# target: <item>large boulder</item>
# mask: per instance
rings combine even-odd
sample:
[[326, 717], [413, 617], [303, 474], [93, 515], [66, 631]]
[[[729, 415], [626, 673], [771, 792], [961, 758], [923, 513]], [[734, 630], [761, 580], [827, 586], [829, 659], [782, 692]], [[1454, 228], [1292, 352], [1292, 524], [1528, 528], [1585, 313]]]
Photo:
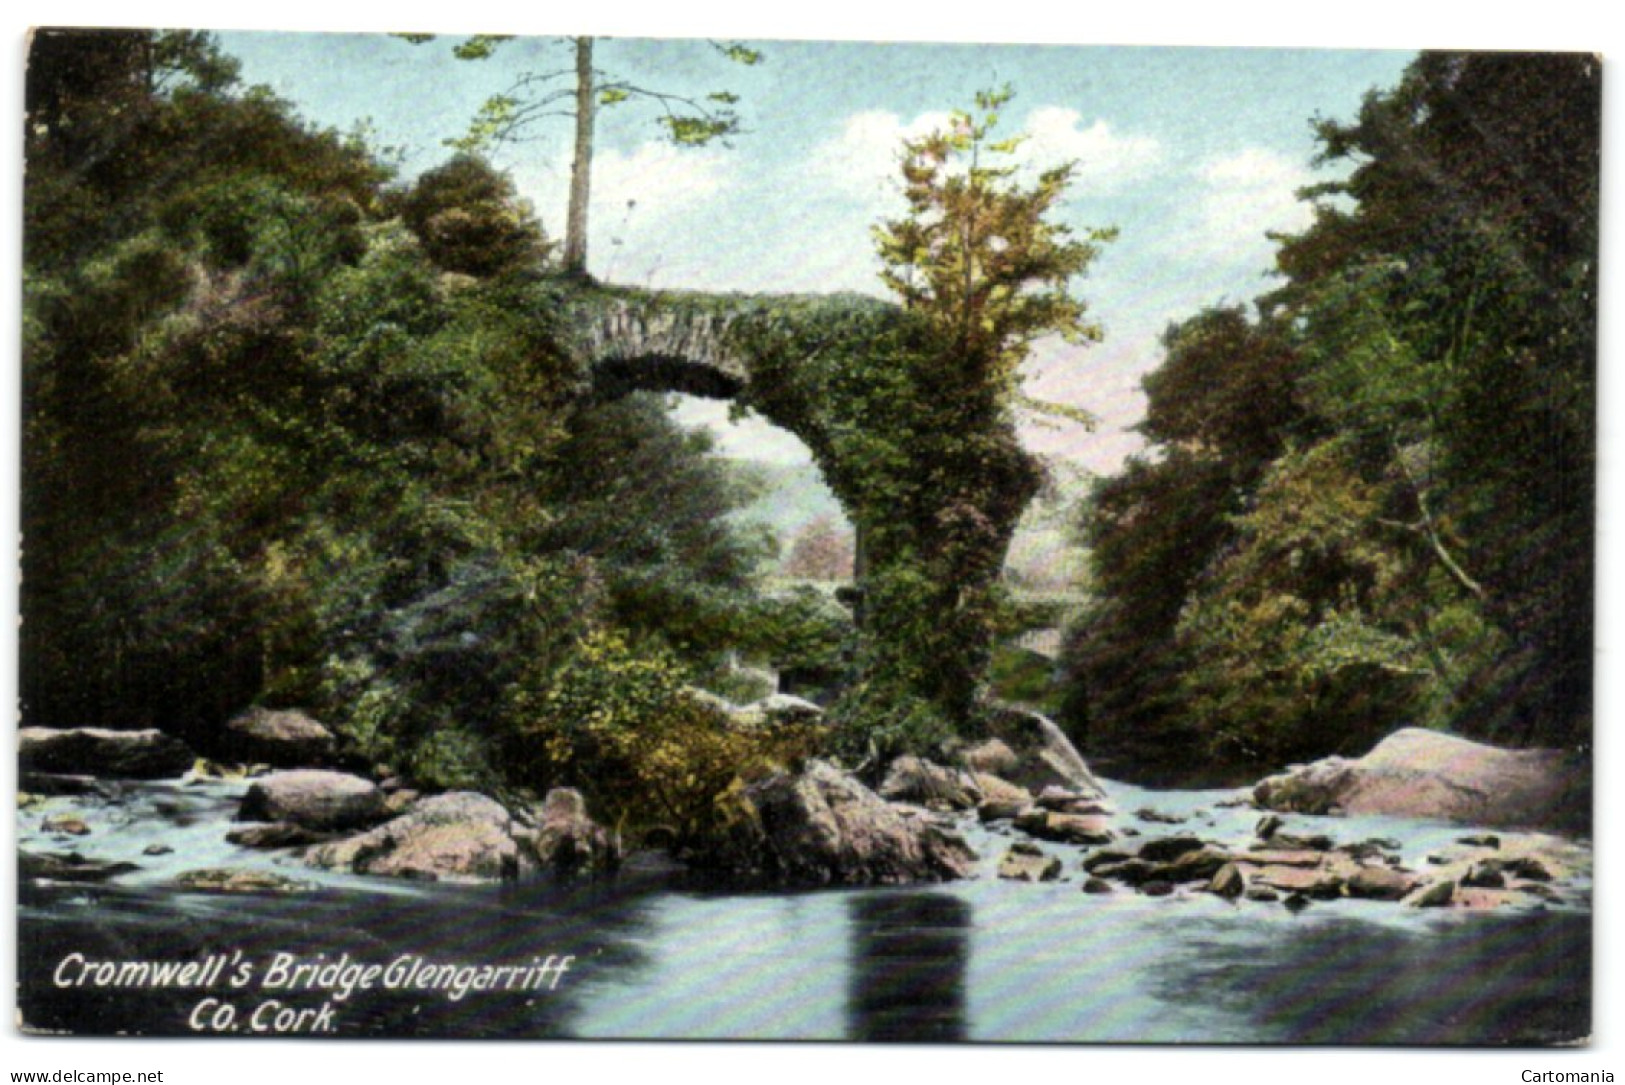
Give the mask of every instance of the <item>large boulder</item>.
[[302, 712], [295, 710], [276, 711], [254, 706], [226, 723], [226, 756], [245, 763], [261, 763], [284, 768], [319, 767], [332, 763], [335, 752], [335, 739], [329, 728]]
[[781, 882], [800, 885], [896, 885], [959, 879], [973, 875], [976, 856], [963, 839], [926, 818], [889, 804], [856, 780], [827, 763], [814, 760], [799, 775], [775, 774], [747, 788], [746, 796], [755, 810], [760, 829], [760, 866], [763, 873]]
[[1333, 757], [1263, 780], [1252, 789], [1255, 802], [1268, 809], [1313, 814], [1338, 812], [1446, 819], [1476, 825], [1498, 827], [1574, 828], [1590, 824], [1589, 768], [1560, 750], [1505, 750], [1440, 732], [1411, 728], [1392, 733], [1364, 757], [1354, 760]]
[[619, 864], [621, 851], [611, 834], [588, 815], [585, 799], [576, 789], [555, 788], [546, 795], [539, 813], [537, 829], [527, 839], [535, 858], [544, 866], [566, 873], [610, 869]]
[[41, 727], [25, 727], [18, 732], [20, 769], [26, 773], [41, 773], [136, 779], [159, 779], [180, 776], [193, 766], [197, 757], [183, 742], [156, 729], [123, 731], [100, 728], [57, 729]]
[[962, 750], [959, 756], [961, 764], [974, 774], [985, 774], [1004, 778], [1003, 774], [1017, 772], [1022, 761], [1009, 746], [1000, 739], [990, 738], [979, 744]]
[[936, 809], [964, 810], [977, 806], [983, 796], [971, 774], [963, 770], [947, 768], [917, 757], [905, 755], [893, 761], [879, 790], [881, 797], [890, 801], [913, 803]]
[[238, 821], [282, 822], [317, 831], [336, 831], [366, 828], [387, 817], [385, 795], [374, 783], [361, 777], [333, 771], [309, 769], [277, 772], [254, 781], [246, 793], [238, 814]]
[[513, 821], [507, 810], [494, 800], [474, 792], [451, 792], [418, 801], [407, 813], [360, 835], [311, 848], [304, 857], [313, 866], [365, 874], [429, 880], [488, 881], [517, 878], [523, 862], [520, 847], [513, 833]]
[[982, 746], [967, 752], [967, 766], [974, 771], [992, 772], [1011, 782], [1040, 794], [1046, 787], [1057, 786], [1084, 796], [1104, 797], [1104, 791], [1075, 747], [1055, 723], [1040, 713], [1001, 705], [993, 711], [989, 725], [994, 737], [1013, 755], [1014, 764], [995, 747]]

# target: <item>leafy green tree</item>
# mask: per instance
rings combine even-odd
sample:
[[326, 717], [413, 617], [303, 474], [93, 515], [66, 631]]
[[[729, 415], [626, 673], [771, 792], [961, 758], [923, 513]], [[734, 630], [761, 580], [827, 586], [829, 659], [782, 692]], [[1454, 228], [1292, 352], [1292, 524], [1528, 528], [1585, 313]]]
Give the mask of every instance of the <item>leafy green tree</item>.
[[[555, 118], [571, 119], [575, 127], [563, 262], [566, 274], [587, 275], [587, 234], [595, 128], [599, 111], [635, 101], [651, 102], [660, 110], [657, 120], [672, 143], [680, 147], [699, 146], [727, 139], [740, 131], [736, 94], [720, 90], [696, 97], [659, 90], [594, 67], [597, 39], [586, 35], [565, 39], [573, 53], [573, 66], [553, 68], [544, 65], [524, 72], [506, 89], [484, 102], [466, 135], [447, 142], [468, 153], [494, 143], [527, 141], [538, 123]], [[513, 38], [505, 35], [476, 35], [455, 46], [454, 55], [463, 60], [486, 60]], [[738, 42], [710, 42], [712, 48], [729, 61], [749, 65], [761, 63], [761, 53]], [[432, 40], [433, 35], [409, 34], [401, 36], [417, 45]]]
[[970, 729], [983, 705], [993, 636], [1008, 615], [1000, 575], [1016, 522], [1041, 483], [1042, 471], [1016, 438], [1013, 411], [1021, 403], [1018, 368], [1033, 341], [1047, 334], [1089, 341], [1099, 336], [1069, 289], [1111, 231], [1093, 231], [1080, 240], [1051, 216], [1070, 179], [1069, 166], [1046, 171], [1027, 186], [1009, 162], [1020, 141], [990, 138], [1008, 90], [978, 95], [979, 116], [957, 114], [951, 129], [904, 143], [905, 216], [877, 226], [874, 237], [884, 265], [882, 276], [903, 301], [902, 316], [879, 334], [869, 333], [847, 358], [831, 343], [820, 347], [821, 363], [802, 380], [821, 379], [817, 401], [831, 403], [826, 431], [811, 430], [808, 442], [857, 531], [855, 604], [861, 633], [855, 668], [861, 677], [834, 708], [843, 753], [875, 769], [900, 752], [930, 752], [942, 741]]
[[1294, 435], [1310, 431], [1296, 382], [1302, 366], [1283, 325], [1272, 320], [1252, 320], [1238, 307], [1207, 309], [1165, 332], [1163, 365], [1144, 379], [1148, 413], [1139, 428], [1152, 443], [1152, 453], [1131, 458], [1122, 473], [1098, 481], [1080, 525], [1089, 550], [1091, 601], [1063, 642], [1063, 724], [1098, 756], [1122, 755], [1141, 762], [1177, 762], [1203, 737], [1179, 694], [1180, 677], [1190, 660], [1174, 636], [1182, 613], [1206, 572], [1235, 541], [1236, 518], [1245, 511], [1247, 496]]
[[596, 629], [583, 637], [574, 658], [543, 688], [519, 687], [514, 694], [528, 723], [529, 752], [521, 763], [538, 787], [566, 784], [583, 789], [595, 805], [620, 827], [637, 832], [664, 828], [682, 849], [727, 829], [738, 808], [730, 802], [742, 779], [804, 758], [817, 742], [810, 725], [782, 722], [743, 726], [693, 694], [681, 664], [664, 653], [637, 653], [616, 633]]
[[[661, 641], [700, 656], [768, 627], [749, 592], [757, 541], [732, 534], [725, 519], [737, 496], [698, 439], [681, 434], [654, 402], [589, 405], [586, 376], [562, 345], [566, 287], [544, 276], [507, 274], [532, 264], [542, 237], [507, 181], [473, 158], [456, 159], [401, 192], [360, 141], [309, 128], [265, 91], [238, 92], [212, 74], [231, 70], [205, 37], [47, 33], [32, 64], [25, 315], [23, 709], [29, 722], [166, 727], [211, 753], [223, 750], [221, 724], [248, 703], [301, 704], [336, 725], [350, 756], [387, 763], [428, 786], [498, 788], [526, 783], [536, 735], [516, 689], [544, 690], [589, 648], [588, 631], [626, 625], [641, 658], [661, 659]], [[715, 729], [694, 732], [694, 760], [715, 766], [737, 737]], [[776, 627], [815, 643], [829, 625], [786, 610]], [[570, 763], [588, 773], [604, 748], [587, 746]], [[192, 68], [153, 67], [152, 56], [183, 58]]]
[[1287, 450], [1262, 478], [1246, 512], [1235, 519], [1236, 540], [1206, 571], [1180, 612], [1174, 638], [1184, 664], [1177, 685], [1182, 710], [1190, 715], [1205, 747], [1222, 760], [1271, 765], [1332, 752], [1357, 756], [1393, 727], [1417, 717], [1424, 686], [1436, 677], [1423, 650], [1401, 619], [1408, 616], [1398, 585], [1406, 579], [1408, 554], [1379, 523], [1383, 491], [1362, 478], [1344, 443], [1332, 439], [1305, 450]]
[[1321, 187], [1353, 203], [1323, 206], [1312, 229], [1284, 245], [1279, 262], [1289, 282], [1270, 300], [1303, 324], [1309, 342], [1322, 344], [1314, 382], [1334, 418], [1382, 445], [1411, 490], [1411, 508], [1399, 518], [1420, 536], [1460, 588], [1511, 638], [1513, 649], [1474, 683], [1497, 693], [1479, 702], [1478, 728], [1510, 741], [1584, 742], [1590, 723], [1595, 452], [1596, 303], [1600, 72], [1594, 56], [1428, 53], [1411, 66], [1398, 88], [1369, 97], [1355, 122], [1320, 124], [1323, 158], [1354, 165], [1346, 180]]
[[[269, 502], [244, 503], [241, 517], [194, 517], [189, 477], [239, 450], [239, 480], [255, 472], [274, 480], [279, 466], [231, 426], [196, 425], [244, 417], [237, 404], [287, 392], [300, 354], [287, 273], [297, 267], [318, 275], [355, 256], [356, 219], [385, 172], [350, 141], [291, 122], [286, 107], [263, 94], [233, 94], [233, 66], [204, 34], [47, 30], [33, 39], [30, 65], [24, 296], [24, 570], [21, 686], [26, 715], [43, 722], [159, 723], [196, 737], [255, 694], [267, 671], [260, 617], [277, 604], [245, 566], [240, 546]], [[287, 228], [311, 215], [328, 223], [316, 249]], [[289, 262], [289, 255], [317, 252], [325, 263]]]
[[1094, 740], [1173, 761], [1191, 748], [1260, 765], [1359, 748], [1402, 723], [1442, 726], [1502, 741], [1585, 744], [1590, 724], [1598, 73], [1594, 57], [1428, 53], [1415, 61], [1397, 88], [1370, 95], [1355, 122], [1319, 122], [1324, 160], [1349, 164], [1346, 178], [1317, 187], [1315, 224], [1279, 249], [1283, 286], [1261, 299], [1258, 323], [1221, 310], [1185, 323], [1169, 341], [1167, 362], [1146, 381], [1153, 454], [1100, 486], [1089, 528], [1098, 596], [1069, 641], [1068, 720]]
[[542, 262], [550, 250], [538, 222], [518, 198], [511, 181], [474, 154], [462, 153], [443, 165], [425, 172], [401, 200], [401, 216], [434, 262], [445, 270], [477, 276], [487, 276], [511, 269], [534, 266]]
[[1099, 245], [1116, 237], [1115, 229], [1092, 229], [1079, 238], [1051, 215], [1072, 179], [1074, 162], [1043, 170], [1029, 188], [1020, 183], [1012, 157], [1026, 137], [993, 140], [1000, 111], [1014, 95], [1009, 88], [976, 94], [977, 115], [955, 111], [949, 128], [904, 143], [902, 169], [908, 215], [879, 225], [873, 233], [884, 265], [881, 277], [909, 309], [924, 314], [945, 343], [952, 344], [957, 361], [1013, 397], [1019, 368], [1036, 338], [1057, 334], [1073, 342], [1098, 342], [1102, 330], [1085, 319], [1086, 305], [1070, 291], [1073, 280], [1082, 275], [1099, 253]]
[[543, 547], [590, 557], [605, 577], [611, 608], [624, 628], [663, 639], [692, 665], [732, 646], [737, 627], [752, 604], [755, 575], [772, 542], [765, 534], [741, 530], [728, 517], [755, 497], [754, 492], [713, 453], [714, 440], [708, 430], [683, 428], [673, 421], [662, 397], [642, 392], [603, 404], [588, 404], [573, 413], [553, 466], [540, 478], [540, 495], [552, 512], [537, 536]]

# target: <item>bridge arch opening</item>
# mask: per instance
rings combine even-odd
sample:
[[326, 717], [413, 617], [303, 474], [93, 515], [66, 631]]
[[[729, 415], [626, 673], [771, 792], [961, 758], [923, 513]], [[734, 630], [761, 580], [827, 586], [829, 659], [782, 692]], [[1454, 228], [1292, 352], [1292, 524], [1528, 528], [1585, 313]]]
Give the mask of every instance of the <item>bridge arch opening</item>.
[[825, 479], [808, 446], [793, 433], [752, 412], [741, 412], [731, 403], [676, 392], [666, 398], [674, 422], [688, 429], [704, 429], [713, 443], [713, 454], [731, 464], [749, 492], [749, 500], [732, 516], [736, 523], [769, 533], [775, 545], [773, 558], [763, 570], [766, 587], [779, 590], [807, 585], [833, 592], [854, 579], [856, 529], [844, 506]]

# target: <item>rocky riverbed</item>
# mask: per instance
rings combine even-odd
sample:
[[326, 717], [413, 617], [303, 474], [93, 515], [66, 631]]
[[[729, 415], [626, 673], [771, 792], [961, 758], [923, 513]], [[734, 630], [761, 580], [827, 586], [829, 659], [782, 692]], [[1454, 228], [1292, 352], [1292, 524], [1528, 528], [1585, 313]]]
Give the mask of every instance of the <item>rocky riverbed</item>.
[[[1295, 909], [1347, 899], [1382, 901], [1418, 908], [1588, 907], [1591, 853], [1578, 837], [1501, 826], [1572, 813], [1572, 789], [1535, 759], [1424, 732], [1401, 732], [1360, 761], [1316, 763], [1236, 793], [1172, 792], [1155, 804], [1123, 809], [1120, 786], [1104, 787], [1053, 724], [1037, 715], [1009, 712], [998, 735], [959, 751], [952, 766], [902, 757], [875, 791], [824, 761], [758, 782], [746, 792], [756, 816], [718, 854], [695, 857], [710, 877], [751, 885], [902, 885], [991, 877], [1017, 882], [1077, 881], [1090, 895], [1131, 892], [1155, 898], [1205, 892], [1230, 901]], [[164, 878], [179, 888], [221, 890], [294, 889], [320, 873], [470, 882], [609, 873], [623, 860], [621, 842], [593, 821], [579, 793], [561, 788], [534, 808], [513, 810], [474, 792], [423, 795], [384, 769], [380, 780], [327, 768], [223, 768], [190, 758], [182, 746], [157, 732], [55, 731], [33, 728], [21, 736], [25, 791], [19, 795], [21, 869], [25, 881], [86, 883]], [[239, 726], [253, 749], [285, 764], [332, 748], [313, 720], [285, 714]], [[1477, 825], [1427, 817], [1430, 800], [1447, 814], [1466, 809], [1482, 815]], [[1404, 833], [1384, 831], [1385, 818], [1410, 818]], [[186, 828], [184, 847], [169, 838]]]
[[[522, 812], [469, 793], [421, 796], [400, 779], [305, 768], [230, 770], [195, 763], [184, 775], [138, 781], [29, 770], [19, 803], [21, 998], [29, 1028], [189, 1035], [195, 994], [154, 992], [140, 1000], [59, 989], [49, 979], [66, 955], [189, 960], [231, 950], [257, 961], [282, 952], [387, 963], [401, 957], [497, 965], [575, 953], [579, 971], [550, 999], [481, 998], [472, 1005], [377, 994], [336, 1008], [338, 1034], [1373, 1043], [1549, 1043], [1590, 1033], [1591, 851], [1583, 837], [1367, 811], [1313, 814], [1262, 810], [1254, 790], [1153, 791], [1079, 775], [1065, 750], [1017, 752], [1015, 734], [965, 749], [953, 765], [903, 761], [873, 791], [826, 764], [758, 787], [763, 830], [733, 869], [711, 870], [704, 881], [655, 854], [623, 855], [569, 791]], [[282, 1001], [319, 1015], [320, 995]], [[1021, 723], [1042, 739], [1041, 720]]]

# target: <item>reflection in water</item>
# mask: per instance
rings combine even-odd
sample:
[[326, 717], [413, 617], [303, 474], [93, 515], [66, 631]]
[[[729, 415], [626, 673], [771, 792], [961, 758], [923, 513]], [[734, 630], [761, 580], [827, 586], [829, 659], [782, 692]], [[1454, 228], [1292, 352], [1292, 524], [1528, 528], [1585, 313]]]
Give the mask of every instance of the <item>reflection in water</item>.
[[1446, 917], [1424, 927], [1387, 926], [1340, 917], [1286, 927], [1271, 954], [1259, 954], [1247, 940], [1195, 944], [1160, 971], [1159, 996], [1171, 1000], [1197, 991], [1250, 1021], [1257, 1041], [1326, 1044], [1429, 1044], [1522, 1045], [1570, 1043], [1591, 1033], [1591, 922], [1587, 914], [1535, 913]]
[[973, 909], [965, 900], [939, 892], [884, 892], [855, 895], [847, 900], [850, 935], [851, 959], [848, 981], [848, 1039], [860, 1041], [943, 1042], [965, 1039], [967, 1034], [965, 990]]

